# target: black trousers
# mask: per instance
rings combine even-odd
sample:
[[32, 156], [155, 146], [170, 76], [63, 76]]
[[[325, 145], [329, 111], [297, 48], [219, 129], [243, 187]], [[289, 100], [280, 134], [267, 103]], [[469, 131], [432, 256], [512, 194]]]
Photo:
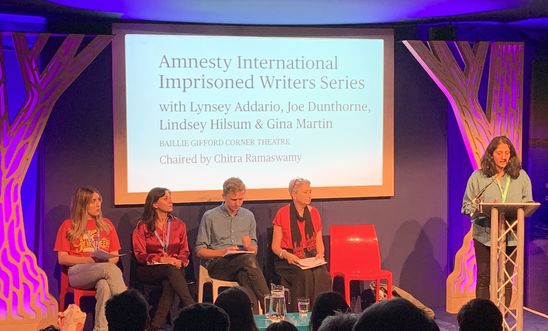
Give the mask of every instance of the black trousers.
[[146, 284], [162, 284], [162, 292], [153, 318], [151, 324], [153, 330], [157, 329], [165, 323], [166, 318], [173, 303], [174, 295], [177, 294], [184, 306], [195, 303], [195, 302], [190, 293], [185, 277], [185, 272], [184, 267], [180, 269], [171, 265], [141, 265], [137, 267], [136, 273], [139, 281]]
[[237, 281], [239, 285], [245, 289], [250, 298], [253, 308], [254, 313], [259, 313], [257, 302], [258, 300], [264, 312], [264, 296], [270, 293], [263, 274], [258, 265], [255, 254], [236, 254], [215, 259], [210, 261], [207, 267], [210, 276], [218, 279], [230, 281]]
[[310, 298], [311, 309], [316, 297], [321, 293], [324, 292], [332, 291], [332, 284], [331, 277], [325, 265], [319, 266], [315, 268], [304, 270], [297, 266], [287, 263], [287, 261], [277, 258], [274, 263], [275, 272], [282, 278], [282, 282], [288, 284], [290, 290], [291, 302], [287, 305], [289, 312], [297, 312], [297, 298], [305, 297]]
[[[490, 247], [482, 244], [474, 239], [474, 246], [476, 259], [477, 271], [476, 298], [490, 299]], [[508, 307], [511, 301], [512, 291], [512, 285], [511, 283], [505, 286], [505, 305]], [[511, 276], [513, 272], [513, 263], [509, 261], [505, 264], [506, 272]], [[515, 252], [516, 248], [515, 246], [506, 246], [506, 254], [509, 256]]]

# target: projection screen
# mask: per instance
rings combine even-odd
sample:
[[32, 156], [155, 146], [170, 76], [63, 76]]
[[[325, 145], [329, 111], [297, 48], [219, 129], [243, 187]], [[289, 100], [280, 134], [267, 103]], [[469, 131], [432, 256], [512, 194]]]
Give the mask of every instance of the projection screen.
[[113, 68], [115, 204], [142, 204], [149, 189], [160, 186], [171, 189], [174, 202], [204, 202], [221, 200], [222, 183], [229, 177], [240, 177], [247, 186], [246, 200], [274, 200], [289, 199], [287, 186], [290, 178], [301, 177], [311, 180], [314, 199], [384, 197], [394, 195], [393, 106], [393, 30], [343, 28], [223, 26], [201, 25], [146, 25], [116, 24], [113, 29]]

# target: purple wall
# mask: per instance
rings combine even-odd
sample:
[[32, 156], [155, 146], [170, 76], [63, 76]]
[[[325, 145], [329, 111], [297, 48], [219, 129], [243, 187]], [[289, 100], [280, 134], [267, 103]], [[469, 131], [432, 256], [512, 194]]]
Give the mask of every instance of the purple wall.
[[[322, 215], [327, 236], [329, 224], [355, 223], [372, 223], [376, 225], [385, 267], [393, 272], [395, 284], [409, 291], [430, 306], [443, 306], [445, 298], [445, 279], [447, 272], [447, 184], [447, 103], [442, 94], [401, 43], [396, 43], [395, 52], [395, 197], [384, 199], [358, 199], [314, 202]], [[44, 214], [46, 219], [44, 247], [52, 248], [56, 231], [62, 220], [69, 216], [68, 206], [72, 192], [78, 185], [93, 185], [101, 191], [104, 197], [103, 212], [116, 225], [124, 251], [128, 250], [130, 232], [141, 212], [141, 206], [129, 207], [113, 207], [113, 178], [111, 54], [108, 47], [59, 100], [45, 130], [41, 145], [44, 161]], [[281, 202], [246, 203], [256, 216], [262, 249], [259, 259], [264, 259], [266, 229]], [[187, 223], [191, 242], [195, 240], [198, 224], [204, 211], [216, 204], [184, 204], [175, 207], [175, 213]], [[58, 269], [56, 256], [51, 249], [44, 249], [43, 267], [50, 276], [50, 291], [55, 295], [58, 290]], [[122, 263], [125, 271], [130, 269], [126, 258]]]

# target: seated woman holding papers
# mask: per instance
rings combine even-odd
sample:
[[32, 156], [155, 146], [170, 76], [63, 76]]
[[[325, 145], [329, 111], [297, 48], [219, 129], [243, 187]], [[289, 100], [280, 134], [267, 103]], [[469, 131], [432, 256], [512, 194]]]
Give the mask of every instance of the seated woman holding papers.
[[174, 293], [178, 295], [184, 306], [194, 304], [194, 300], [190, 294], [185, 277], [185, 268], [189, 263], [189, 250], [185, 222], [172, 215], [173, 207], [170, 191], [164, 188], [153, 188], [147, 195], [142, 216], [132, 234], [132, 241], [135, 258], [139, 264], [136, 272], [139, 282], [162, 285], [162, 293], [153, 319], [149, 330], [159, 330], [164, 323], [173, 301]]
[[66, 268], [70, 285], [75, 288], [96, 290], [96, 298], [94, 331], [108, 331], [108, 324], [105, 314], [105, 306], [108, 299], [126, 290], [121, 270], [116, 265], [119, 259], [118, 254], [121, 247], [115, 228], [110, 220], [103, 217], [101, 212], [102, 198], [98, 190], [91, 187], [79, 187], [74, 193], [71, 204], [70, 218], [63, 222], [58, 231], [55, 243], [54, 250], [57, 251], [59, 264]]
[[297, 298], [305, 297], [310, 298], [310, 302], [314, 302], [317, 295], [332, 289], [331, 278], [325, 266], [321, 219], [318, 210], [310, 205], [311, 195], [310, 180], [297, 178], [290, 181], [289, 186], [289, 192], [292, 199], [291, 203], [279, 209], [273, 221], [272, 251], [278, 257], [274, 264], [275, 271], [282, 278], [283, 282], [289, 284], [291, 295], [291, 302], [288, 306], [289, 311], [296, 311]]

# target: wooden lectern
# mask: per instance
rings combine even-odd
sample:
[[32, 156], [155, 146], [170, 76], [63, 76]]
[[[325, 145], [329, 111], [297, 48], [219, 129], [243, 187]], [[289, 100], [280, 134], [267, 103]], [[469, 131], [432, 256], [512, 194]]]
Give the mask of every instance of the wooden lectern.
[[[490, 298], [499, 308], [503, 316], [503, 330], [515, 330], [519, 331], [523, 330], [523, 302], [524, 270], [524, 217], [529, 216], [540, 206], [540, 203], [532, 202], [525, 203], [480, 203], [480, 213], [491, 213], [491, 235], [490, 258]], [[513, 281], [517, 290], [516, 307], [515, 312], [511, 311], [510, 307], [505, 305], [505, 285]], [[513, 235], [516, 238], [517, 244], [514, 259], [506, 254], [506, 246], [507, 236]], [[506, 271], [505, 266], [507, 262], [514, 263], [513, 273], [510, 276]]]

